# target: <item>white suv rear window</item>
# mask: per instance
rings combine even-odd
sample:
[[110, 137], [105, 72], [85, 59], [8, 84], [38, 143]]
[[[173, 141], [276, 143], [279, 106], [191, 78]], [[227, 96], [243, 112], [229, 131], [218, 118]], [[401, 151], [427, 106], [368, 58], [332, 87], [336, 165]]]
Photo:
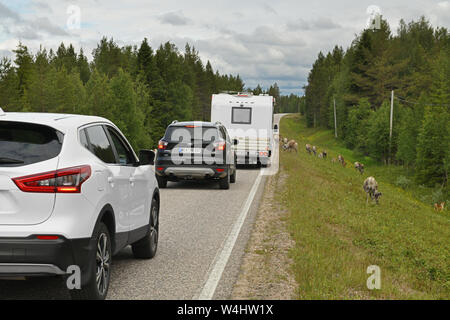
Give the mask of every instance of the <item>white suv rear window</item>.
[[29, 123], [6, 121], [0, 121], [0, 166], [22, 166], [44, 161], [58, 156], [61, 150], [63, 138], [63, 134], [54, 129], [47, 126]]

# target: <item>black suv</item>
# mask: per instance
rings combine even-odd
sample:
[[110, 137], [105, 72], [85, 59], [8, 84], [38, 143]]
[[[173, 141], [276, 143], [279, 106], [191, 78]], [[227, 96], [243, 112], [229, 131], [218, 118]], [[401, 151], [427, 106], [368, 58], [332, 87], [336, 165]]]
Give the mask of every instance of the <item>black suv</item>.
[[167, 185], [167, 181], [212, 179], [218, 181], [221, 189], [229, 189], [229, 182], [234, 183], [236, 180], [236, 157], [234, 146], [239, 142], [236, 140], [231, 140], [226, 129], [221, 123], [201, 122], [180, 122], [174, 121], [166, 130], [165, 136], [159, 142], [155, 165], [155, 172], [159, 187], [164, 189]]

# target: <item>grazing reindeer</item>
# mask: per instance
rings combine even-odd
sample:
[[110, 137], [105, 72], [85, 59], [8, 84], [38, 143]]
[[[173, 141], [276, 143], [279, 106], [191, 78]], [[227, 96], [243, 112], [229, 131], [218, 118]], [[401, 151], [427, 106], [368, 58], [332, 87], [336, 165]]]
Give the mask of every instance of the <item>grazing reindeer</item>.
[[295, 150], [297, 154], [298, 150], [298, 144], [295, 140], [291, 140], [286, 144], [284, 145], [284, 149], [290, 151]]
[[319, 153], [318, 157], [322, 159], [326, 159], [327, 157], [327, 153], [325, 150], [323, 151], [320, 153]]
[[370, 176], [372, 177], [369, 177], [364, 181], [363, 188], [366, 193], [366, 203], [368, 203], [368, 201], [369, 195], [372, 200], [375, 199], [377, 205], [379, 202], [379, 198], [380, 198], [382, 194], [378, 189], [378, 185], [374, 177]]
[[313, 146], [312, 149], [312, 151], [316, 157], [317, 150], [316, 146]]
[[310, 144], [306, 144], [305, 147], [307, 152], [308, 152], [311, 156], [312, 148]]
[[436, 203], [435, 202], [434, 207], [435, 211], [438, 211], [439, 212], [444, 210], [445, 206], [445, 202], [441, 202], [440, 204]]
[[338, 158], [338, 160], [343, 167], [346, 167], [347, 164], [343, 156], [341, 155], [339, 155]]
[[354, 165], [355, 169], [359, 171], [361, 175], [364, 173], [364, 164], [363, 164], [359, 162], [355, 162]]
[[341, 165], [345, 168], [345, 166], [347, 165], [347, 161], [346, 163], [345, 160], [343, 156], [339, 155], [338, 156], [338, 160]]

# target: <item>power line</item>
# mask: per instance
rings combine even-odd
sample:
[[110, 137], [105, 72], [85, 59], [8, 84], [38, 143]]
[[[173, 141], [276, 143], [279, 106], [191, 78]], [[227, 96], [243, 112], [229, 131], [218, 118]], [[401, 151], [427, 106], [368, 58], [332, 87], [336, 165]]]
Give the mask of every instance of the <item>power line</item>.
[[450, 105], [435, 104], [427, 103], [422, 103], [410, 101], [404, 98], [397, 96], [396, 96], [393, 98], [403, 102], [416, 105], [420, 105], [435, 106], [443, 106], [450, 107]]

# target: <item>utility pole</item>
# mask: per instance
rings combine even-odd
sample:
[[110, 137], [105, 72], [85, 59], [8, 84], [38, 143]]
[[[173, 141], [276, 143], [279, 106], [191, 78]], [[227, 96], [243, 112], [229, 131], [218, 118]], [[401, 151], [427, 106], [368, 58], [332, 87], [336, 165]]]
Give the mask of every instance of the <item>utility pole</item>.
[[393, 121], [393, 117], [394, 99], [394, 90], [392, 90], [391, 95], [391, 101], [390, 118], [390, 125], [389, 142], [389, 165], [391, 161], [391, 153], [392, 139]]
[[334, 105], [334, 120], [335, 134], [335, 138], [337, 138], [338, 137], [337, 132], [337, 121], [336, 106], [336, 102], [334, 97], [333, 101]]

